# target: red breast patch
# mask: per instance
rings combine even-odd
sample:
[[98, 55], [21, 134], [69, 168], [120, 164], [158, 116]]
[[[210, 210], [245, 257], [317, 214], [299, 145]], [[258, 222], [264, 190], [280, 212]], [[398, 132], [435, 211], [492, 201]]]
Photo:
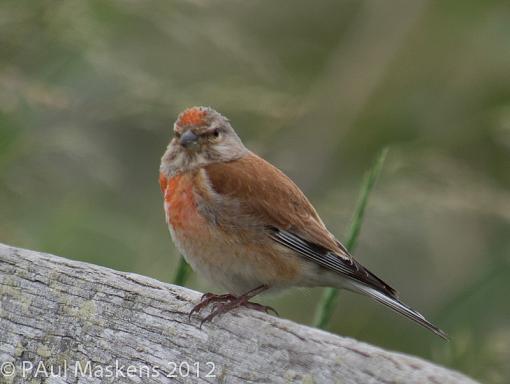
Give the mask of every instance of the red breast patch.
[[192, 178], [188, 175], [178, 175], [171, 178], [163, 180], [162, 187], [165, 186], [164, 195], [169, 223], [177, 230], [187, 228], [194, 225], [200, 217], [197, 212], [193, 194], [193, 183]]

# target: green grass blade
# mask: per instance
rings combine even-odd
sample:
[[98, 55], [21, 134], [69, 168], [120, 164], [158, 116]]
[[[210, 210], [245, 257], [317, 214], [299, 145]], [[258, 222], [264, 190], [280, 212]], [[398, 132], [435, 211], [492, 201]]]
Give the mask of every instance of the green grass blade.
[[175, 285], [184, 286], [191, 272], [191, 268], [190, 267], [184, 259], [185, 258], [181, 257], [179, 263], [177, 271], [174, 278], [173, 282]]
[[[383, 148], [379, 154], [374, 164], [365, 176], [356, 206], [345, 246], [352, 253], [356, 247], [362, 224], [369, 196], [382, 169], [388, 150], [387, 148]], [[328, 326], [334, 311], [338, 295], [338, 289], [334, 288], [326, 288], [322, 296], [316, 311], [316, 315], [314, 325], [319, 328], [324, 329]]]

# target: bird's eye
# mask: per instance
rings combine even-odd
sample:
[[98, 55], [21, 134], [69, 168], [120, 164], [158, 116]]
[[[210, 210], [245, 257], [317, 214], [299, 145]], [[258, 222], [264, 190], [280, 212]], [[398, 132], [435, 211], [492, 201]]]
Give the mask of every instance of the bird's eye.
[[181, 133], [177, 132], [176, 130], [174, 133], [174, 135], [178, 140], [181, 136]]
[[212, 134], [213, 134], [214, 137], [217, 138], [220, 136], [220, 131], [219, 129], [215, 129]]

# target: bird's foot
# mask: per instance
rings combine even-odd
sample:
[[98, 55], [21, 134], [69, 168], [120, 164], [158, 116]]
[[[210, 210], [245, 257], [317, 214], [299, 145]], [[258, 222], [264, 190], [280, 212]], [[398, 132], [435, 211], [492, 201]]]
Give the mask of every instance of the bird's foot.
[[224, 302], [217, 302], [213, 304], [212, 310], [209, 315], [202, 319], [200, 326], [201, 328], [204, 323], [212, 321], [216, 317], [229, 312], [237, 308], [243, 307], [266, 313], [272, 312], [279, 316], [278, 312], [273, 308], [269, 306], [265, 306], [257, 303], [250, 302], [247, 296], [241, 295], [243, 296], [236, 297], [235, 299]]
[[206, 322], [208, 322], [220, 315], [239, 307], [244, 307], [267, 313], [272, 312], [279, 316], [278, 312], [274, 308], [248, 301], [258, 294], [270, 288], [266, 285], [262, 285], [242, 295], [238, 296], [227, 294], [219, 295], [211, 293], [207, 293], [202, 296], [200, 303], [195, 306], [189, 313], [189, 320], [194, 313], [198, 313], [208, 306], [212, 304], [212, 309], [209, 315], [201, 321], [200, 327]]
[[205, 293], [201, 298], [200, 303], [193, 307], [188, 316], [189, 320], [191, 320], [191, 316], [195, 313], [199, 313], [203, 309], [207, 307], [212, 304], [227, 303], [236, 299], [237, 297], [231, 294], [227, 294], [219, 295], [211, 293]]

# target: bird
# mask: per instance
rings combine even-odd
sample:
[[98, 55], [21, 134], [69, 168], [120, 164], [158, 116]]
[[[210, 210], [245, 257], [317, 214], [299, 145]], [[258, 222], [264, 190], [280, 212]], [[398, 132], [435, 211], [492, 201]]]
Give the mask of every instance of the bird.
[[179, 114], [173, 126], [173, 134], [161, 159], [159, 181], [163, 197], [166, 222], [176, 248], [193, 270], [202, 277], [225, 290], [225, 294], [206, 293], [190, 312], [189, 317], [209, 307], [210, 313], [202, 319], [201, 325], [240, 306], [268, 312], [274, 309], [251, 301], [258, 294], [294, 287], [334, 287], [365, 295], [414, 321], [442, 338], [447, 339], [447, 334], [427, 320], [424, 316], [400, 300], [397, 291], [354, 259], [345, 246], [329, 231], [310, 201], [296, 184], [280, 170], [248, 149], [243, 143], [228, 119], [212, 108], [196, 106], [187, 109]]

